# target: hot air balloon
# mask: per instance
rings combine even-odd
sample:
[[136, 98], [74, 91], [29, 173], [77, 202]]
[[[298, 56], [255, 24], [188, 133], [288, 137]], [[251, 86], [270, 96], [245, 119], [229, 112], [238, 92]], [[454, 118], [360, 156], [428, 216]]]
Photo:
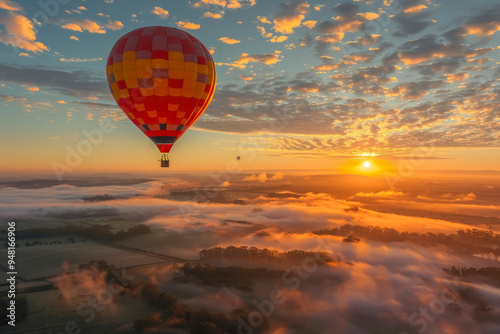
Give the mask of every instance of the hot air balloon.
[[240, 156], [237, 156], [237, 160], [239, 161], [241, 159]]
[[210, 53], [200, 41], [189, 33], [176, 28], [160, 26], [151, 26], [137, 29], [126, 34], [118, 40], [112, 49], [107, 61], [106, 75], [111, 92], [118, 105], [133, 123], [148, 137], [154, 142], [162, 154], [161, 167], [169, 167], [168, 155], [173, 145], [203, 113], [211, 101], [216, 85], [216, 75], [214, 63]]

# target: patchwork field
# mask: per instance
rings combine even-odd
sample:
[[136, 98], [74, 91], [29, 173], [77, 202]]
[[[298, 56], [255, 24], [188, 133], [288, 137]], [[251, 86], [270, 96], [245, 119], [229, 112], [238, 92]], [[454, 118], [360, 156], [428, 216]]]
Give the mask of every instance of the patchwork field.
[[[118, 268], [161, 262], [161, 259], [120, 249], [86, 240], [86, 242], [81, 242], [59, 245], [48, 245], [18, 248], [16, 255], [18, 277], [25, 280], [29, 280], [40, 279], [54, 276], [69, 271], [75, 270], [79, 264], [86, 263], [92, 260], [104, 260], [114, 264]], [[7, 255], [7, 249], [0, 249], [0, 256], [5, 259]]]

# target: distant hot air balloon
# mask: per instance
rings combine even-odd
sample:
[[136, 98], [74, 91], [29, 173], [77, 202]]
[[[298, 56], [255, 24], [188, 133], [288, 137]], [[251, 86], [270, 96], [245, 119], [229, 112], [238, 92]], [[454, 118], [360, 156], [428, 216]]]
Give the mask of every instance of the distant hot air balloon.
[[239, 161], [241, 159], [240, 156], [237, 156], [237, 160]]
[[214, 63], [210, 53], [200, 41], [188, 33], [176, 28], [160, 26], [151, 26], [137, 29], [126, 34], [118, 40], [112, 49], [108, 58], [106, 71], [108, 83], [112, 94], [118, 105], [134, 124], [156, 144], [162, 154], [161, 167], [169, 167], [168, 155], [173, 145], [204, 112], [211, 100], [216, 86], [216, 75]]

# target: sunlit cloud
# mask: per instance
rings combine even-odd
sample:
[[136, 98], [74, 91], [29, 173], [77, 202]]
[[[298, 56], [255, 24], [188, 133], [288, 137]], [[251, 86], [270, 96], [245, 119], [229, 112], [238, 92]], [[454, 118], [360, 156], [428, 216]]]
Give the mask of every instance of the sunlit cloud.
[[169, 12], [161, 7], [157, 7], [159, 6], [153, 8], [155, 9], [151, 12], [154, 14], [162, 18], [167, 18], [169, 16]]
[[114, 31], [122, 29], [124, 26], [122, 22], [118, 21], [109, 21], [105, 26], [105, 27]]
[[23, 7], [15, 2], [14, 1], [6, 0], [0, 0], [0, 8], [3, 9], [10, 11], [22, 11], [23, 9]]
[[309, 13], [309, 9], [310, 5], [305, 1], [296, 1], [292, 3], [286, 3], [281, 5], [282, 12], [274, 16], [273, 20], [274, 24], [273, 28], [277, 33], [286, 34], [292, 34], [295, 28], [299, 27], [304, 19], [306, 14]]
[[99, 61], [103, 59], [104, 58], [77, 58], [71, 57], [73, 58], [60, 58], [60, 61], [63, 62], [88, 62]]
[[102, 27], [96, 22], [92, 21], [88, 19], [84, 19], [82, 20], [74, 20], [69, 22], [62, 25], [61, 24], [61, 28], [80, 32], [87, 31], [91, 33], [95, 33], [102, 34], [106, 33], [105, 29]]
[[182, 28], [192, 30], [196, 30], [201, 28], [200, 24], [193, 23], [191, 22], [183, 21], [179, 21], [178, 23], [177, 21], [177, 26], [181, 27]]
[[213, 18], [214, 19], [218, 19], [222, 18], [225, 12], [223, 11], [222, 11], [218, 13], [206, 12], [203, 14], [203, 17]]
[[427, 6], [422, 4], [421, 5], [417, 5], [405, 8], [403, 11], [404, 13], [411, 14], [418, 13], [427, 8]]
[[[28, 18], [22, 15], [10, 11], [1, 15], [0, 14], [0, 19], [4, 28], [0, 28], [0, 42], [9, 45], [32, 52], [42, 52], [50, 50], [46, 45], [36, 40], [36, 34], [34, 25]], [[9, 1], [7, 2], [2, 2], [4, 9], [11, 8], [15, 11], [21, 10], [21, 7]]]
[[220, 38], [219, 39], [219, 40], [226, 44], [236, 44], [240, 43], [240, 40], [235, 39], [227, 37], [222, 37]]
[[259, 16], [257, 17], [260, 22], [266, 24], [272, 24], [268, 19], [267, 17], [263, 16]]
[[470, 76], [466, 73], [462, 72], [463, 73], [453, 74], [447, 74], [443, 75], [448, 79], [446, 81], [450, 83], [453, 83], [457, 81], [462, 81], [469, 77]]
[[278, 52], [274, 53], [270, 53], [262, 55], [251, 55], [244, 53], [234, 62], [237, 64], [260, 63], [262, 63], [268, 65], [272, 65], [277, 63], [280, 61]]

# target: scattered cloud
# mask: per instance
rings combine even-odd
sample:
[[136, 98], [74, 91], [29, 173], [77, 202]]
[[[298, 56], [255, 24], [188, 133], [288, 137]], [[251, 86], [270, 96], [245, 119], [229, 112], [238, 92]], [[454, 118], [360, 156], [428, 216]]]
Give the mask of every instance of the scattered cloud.
[[272, 37], [269, 41], [273, 43], [281, 43], [287, 40], [288, 38], [288, 36], [276, 36]]
[[276, 173], [270, 177], [267, 176], [267, 173], [255, 174], [253, 174], [244, 178], [243, 177], [243, 181], [258, 181], [262, 183], [272, 180], [280, 180], [284, 178], [284, 174], [282, 172], [278, 172]]
[[179, 21], [178, 23], [177, 21], [177, 26], [181, 27], [182, 28], [192, 30], [196, 30], [201, 28], [200, 24], [193, 23], [185, 21]]
[[300, 27], [305, 17], [305, 15], [309, 13], [309, 9], [310, 5], [306, 1], [302, 0], [292, 2], [280, 4], [281, 10], [279, 14], [275, 15], [273, 19], [274, 25], [272, 29], [278, 33], [285, 34], [292, 34], [295, 28]]
[[409, 7], [406, 8], [402, 11], [407, 14], [410, 13], [410, 14], [419, 13], [423, 10], [427, 8], [427, 6], [422, 4], [418, 5], [416, 5]]
[[220, 38], [219, 39], [219, 40], [226, 44], [236, 44], [240, 43], [240, 40], [234, 39], [227, 37], [222, 37]]
[[453, 83], [457, 81], [462, 81], [469, 77], [470, 76], [466, 73], [462, 72], [461, 73], [455, 74], [447, 74], [443, 75], [448, 79], [446, 81], [449, 83]]
[[302, 25], [303, 25], [310, 29], [314, 28], [317, 22], [318, 21], [313, 20], [309, 20], [302, 23]]
[[73, 58], [60, 58], [60, 61], [63, 62], [88, 62], [99, 61], [103, 59], [104, 58], [75, 58], [71, 57]]
[[389, 190], [385, 190], [387, 191], [382, 191], [374, 193], [374, 192], [367, 193], [361, 192], [357, 193], [352, 197], [368, 197], [383, 198], [387, 198], [400, 197], [405, 195], [401, 191]]
[[48, 51], [49, 49], [46, 45], [36, 40], [36, 34], [34, 25], [28, 18], [15, 12], [22, 10], [22, 7], [11, 1], [3, 1], [1, 8], [9, 10], [9, 11], [0, 15], [0, 42], [25, 50], [36, 53], [41, 52]]
[[242, 55], [234, 62], [237, 64], [259, 63], [262, 63], [268, 65], [273, 65], [279, 62], [280, 61], [278, 52], [274, 52], [276, 53], [269, 53], [261, 55], [253, 54], [255, 55], [250, 55], [246, 53], [242, 53]]
[[223, 11], [216, 13], [209, 12], [205, 12], [203, 15], [203, 17], [213, 18], [214, 19], [218, 19], [222, 18], [225, 12]]
[[105, 27], [114, 31], [122, 29], [124, 26], [122, 22], [118, 21], [109, 21], [105, 26]]
[[168, 18], [169, 14], [169, 12], [161, 7], [157, 7], [159, 6], [153, 8], [155, 9], [151, 12], [154, 14], [162, 18]]
[[[25, 85], [40, 87], [49, 87], [62, 94], [78, 97], [84, 97], [106, 94], [108, 89], [106, 82], [102, 80], [101, 72], [96, 73], [86, 70], [72, 71], [67, 71], [34, 67], [17, 67], [0, 64], [0, 76], [5, 81]], [[51, 77], [51, 81], [46, 79]]]
[[93, 33], [104, 34], [106, 31], [98, 23], [88, 19], [84, 19], [80, 20], [73, 20], [67, 23], [64, 23], [61, 27], [61, 28], [79, 32], [88, 31], [88, 32]]
[[201, 8], [215, 5], [221, 7], [219, 8], [238, 9], [244, 7], [250, 7], [255, 5], [256, 4], [256, 0], [201, 0], [195, 3], [192, 5], [196, 8]]
[[272, 24], [268, 19], [267, 17], [263, 16], [258, 16], [257, 18], [261, 23], [268, 24]]
[[23, 9], [23, 7], [15, 2], [14, 1], [6, 0], [0, 0], [0, 9], [2, 9], [10, 11], [22, 11]]

